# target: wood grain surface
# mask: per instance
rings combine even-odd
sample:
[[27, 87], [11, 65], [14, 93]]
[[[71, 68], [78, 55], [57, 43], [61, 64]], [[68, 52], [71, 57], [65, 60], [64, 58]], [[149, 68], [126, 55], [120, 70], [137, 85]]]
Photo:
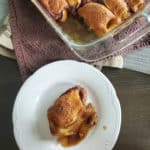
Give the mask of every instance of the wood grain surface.
[[[122, 110], [122, 126], [119, 138], [114, 150], [150, 150], [150, 75], [146, 75], [141, 73], [125, 70], [112, 69], [104, 68], [103, 72], [111, 81], [115, 87], [121, 104]], [[7, 150], [18, 150], [13, 136], [12, 125], [12, 109], [15, 98], [18, 91], [22, 83], [21, 79], [16, 62], [5, 58], [0, 56], [0, 119], [1, 117], [0, 126], [0, 149]]]

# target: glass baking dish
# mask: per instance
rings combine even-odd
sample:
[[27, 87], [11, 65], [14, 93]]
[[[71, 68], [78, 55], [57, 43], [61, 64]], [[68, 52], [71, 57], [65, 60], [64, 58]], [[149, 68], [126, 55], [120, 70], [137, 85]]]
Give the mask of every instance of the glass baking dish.
[[[56, 32], [61, 38], [80, 59], [84, 61], [91, 62], [101, 60], [121, 52], [122, 50], [126, 48], [140, 39], [150, 31], [150, 4], [149, 0], [146, 1], [146, 4], [143, 10], [142, 10], [137, 13], [124, 23], [119, 26], [102, 37], [100, 38], [95, 35], [95, 33], [89, 30], [85, 26], [82, 22], [75, 18], [71, 16], [69, 17], [65, 23], [59, 23], [54, 20], [37, 0], [31, 0], [33, 3], [43, 15], [53, 28]], [[138, 22], [143, 22], [141, 23], [143, 24], [139, 23], [139, 24], [132, 32], [123, 37], [121, 37], [121, 35], [125, 35], [126, 31], [132, 26]]]

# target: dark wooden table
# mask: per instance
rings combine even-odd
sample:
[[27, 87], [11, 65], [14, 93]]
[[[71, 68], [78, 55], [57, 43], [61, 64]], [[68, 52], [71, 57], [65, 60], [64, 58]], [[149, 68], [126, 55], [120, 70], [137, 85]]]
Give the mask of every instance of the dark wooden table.
[[[147, 75], [123, 69], [123, 70], [114, 69], [110, 69], [106, 68], [108, 69], [103, 69], [103, 73], [111, 80], [115, 87], [118, 95], [120, 99], [120, 101], [122, 108], [122, 126], [119, 138], [114, 150], [150, 150], [150, 75]], [[0, 120], [1, 118], [0, 125], [0, 149], [5, 150], [18, 150], [13, 136], [12, 123], [12, 110], [14, 101], [17, 93], [22, 83], [21, 79], [16, 62], [5, 58], [0, 56]]]

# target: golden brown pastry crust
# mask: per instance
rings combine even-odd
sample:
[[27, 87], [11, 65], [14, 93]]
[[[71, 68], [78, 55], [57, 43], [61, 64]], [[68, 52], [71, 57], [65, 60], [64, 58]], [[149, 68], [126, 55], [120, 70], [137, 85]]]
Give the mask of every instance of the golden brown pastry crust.
[[133, 12], [136, 12], [142, 9], [144, 6], [145, 1], [143, 0], [126, 0], [127, 3], [130, 8]]
[[120, 24], [121, 22], [122, 21], [118, 18], [109, 10], [103, 5], [97, 3], [91, 2], [84, 5], [84, 6], [79, 8], [78, 10], [78, 14], [82, 17], [83, 17], [88, 26], [96, 32], [98, 36], [102, 36], [109, 31]]
[[128, 7], [125, 1], [123, 0], [104, 0], [104, 3], [108, 9], [110, 9], [116, 16], [121, 18], [122, 19], [127, 19], [130, 15]]

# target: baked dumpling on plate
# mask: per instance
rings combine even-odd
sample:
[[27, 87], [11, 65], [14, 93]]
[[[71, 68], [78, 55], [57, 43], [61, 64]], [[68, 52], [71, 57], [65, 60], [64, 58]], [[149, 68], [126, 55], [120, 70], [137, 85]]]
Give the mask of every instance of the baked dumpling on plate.
[[64, 93], [55, 101], [54, 105], [49, 108], [47, 116], [48, 116], [49, 125], [52, 135], [57, 136], [58, 136], [59, 140], [60, 143], [64, 146], [70, 146], [76, 144], [82, 140], [87, 134], [90, 129], [97, 123], [97, 116], [94, 108], [92, 104], [90, 103], [86, 104], [87, 94], [85, 89], [79, 86], [75, 86]]

